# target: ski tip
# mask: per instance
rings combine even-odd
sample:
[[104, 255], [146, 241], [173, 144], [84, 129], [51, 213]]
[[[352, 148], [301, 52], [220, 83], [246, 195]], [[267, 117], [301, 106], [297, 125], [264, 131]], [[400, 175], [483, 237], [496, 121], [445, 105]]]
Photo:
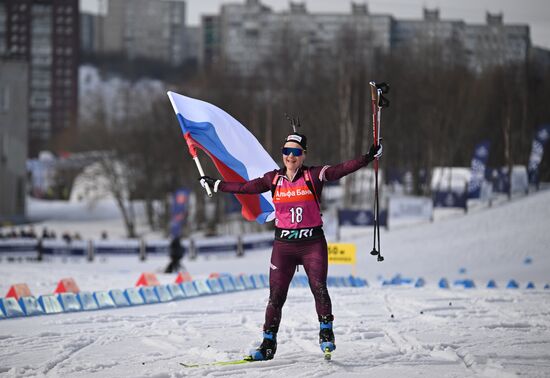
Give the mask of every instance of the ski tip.
[[195, 368], [201, 366], [198, 364], [188, 364], [180, 362], [179, 364], [184, 367], [191, 368]]

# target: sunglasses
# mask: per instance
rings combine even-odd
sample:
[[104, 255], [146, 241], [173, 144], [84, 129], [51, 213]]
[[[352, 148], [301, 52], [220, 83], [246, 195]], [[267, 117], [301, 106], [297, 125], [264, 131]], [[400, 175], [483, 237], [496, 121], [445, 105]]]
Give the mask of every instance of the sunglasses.
[[282, 154], [288, 156], [291, 154], [296, 157], [300, 156], [302, 155], [304, 150], [299, 148], [283, 147], [282, 150]]

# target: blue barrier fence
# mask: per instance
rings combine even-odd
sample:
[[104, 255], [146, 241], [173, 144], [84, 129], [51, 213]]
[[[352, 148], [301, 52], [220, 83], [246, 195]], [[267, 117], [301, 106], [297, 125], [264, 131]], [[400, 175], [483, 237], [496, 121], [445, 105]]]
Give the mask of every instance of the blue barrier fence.
[[[224, 275], [218, 278], [209, 278], [157, 286], [145, 286], [129, 288], [124, 290], [116, 289], [105, 291], [54, 294], [42, 295], [37, 298], [30, 296], [22, 297], [17, 300], [13, 297], [5, 298], [0, 298], [0, 319], [96, 310], [118, 308], [168, 302], [203, 296], [266, 288], [269, 287], [268, 276], [264, 274], [255, 274], [238, 276]], [[331, 287], [369, 287], [368, 282], [364, 279], [352, 276], [343, 276], [339, 277], [329, 276], [326, 283]], [[423, 288], [427, 282], [421, 277], [415, 279], [403, 277], [398, 274], [390, 279], [381, 280], [382, 287], [393, 286], [411, 286], [417, 288]], [[505, 284], [506, 289], [519, 289], [523, 287], [528, 290], [536, 289], [536, 285], [531, 281], [523, 285], [512, 279]], [[470, 279], [460, 279], [454, 281], [452, 286], [457, 288], [472, 289], [477, 287], [474, 281]], [[297, 275], [292, 280], [291, 287], [300, 287], [305, 288], [309, 286], [307, 277], [303, 275]], [[443, 289], [450, 289], [449, 279], [441, 278], [436, 285]], [[485, 288], [495, 289], [499, 287], [495, 280], [489, 280]], [[550, 284], [544, 284], [544, 290], [550, 289]]]
[[[117, 289], [105, 291], [71, 293], [71, 292], [43, 295], [37, 298], [29, 296], [16, 299], [12, 297], [6, 298], [0, 298], [0, 319], [85, 311], [126, 307], [168, 302], [201, 296], [220, 294], [246, 290], [264, 289], [269, 287], [269, 277], [263, 274], [237, 276], [223, 275], [218, 278], [210, 278], [184, 282], [180, 284], [171, 283], [167, 285], [134, 287], [123, 290]], [[367, 281], [357, 277], [349, 276], [347, 277], [329, 277], [329, 286], [344, 287], [368, 287]], [[309, 287], [307, 277], [302, 275], [296, 275], [291, 282], [293, 287]]]

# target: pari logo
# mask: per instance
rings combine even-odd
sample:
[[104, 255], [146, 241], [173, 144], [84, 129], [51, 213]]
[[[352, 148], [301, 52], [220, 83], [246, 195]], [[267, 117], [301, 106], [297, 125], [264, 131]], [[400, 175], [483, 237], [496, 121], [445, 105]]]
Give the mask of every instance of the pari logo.
[[281, 233], [280, 237], [283, 238], [290, 240], [293, 239], [300, 239], [310, 237], [314, 236], [313, 235], [313, 228], [308, 228], [310, 229], [290, 230], [282, 230]]

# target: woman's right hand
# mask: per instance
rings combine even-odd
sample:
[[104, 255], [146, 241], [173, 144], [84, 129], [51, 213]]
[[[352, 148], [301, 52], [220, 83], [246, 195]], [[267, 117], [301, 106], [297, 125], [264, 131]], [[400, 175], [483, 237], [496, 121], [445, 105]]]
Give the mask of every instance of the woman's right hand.
[[215, 191], [213, 192], [217, 192], [218, 186], [221, 181], [222, 180], [211, 178], [213, 177], [207, 176], [201, 176], [199, 179], [199, 181], [202, 187], [205, 188], [206, 188], [206, 184], [207, 185]]

